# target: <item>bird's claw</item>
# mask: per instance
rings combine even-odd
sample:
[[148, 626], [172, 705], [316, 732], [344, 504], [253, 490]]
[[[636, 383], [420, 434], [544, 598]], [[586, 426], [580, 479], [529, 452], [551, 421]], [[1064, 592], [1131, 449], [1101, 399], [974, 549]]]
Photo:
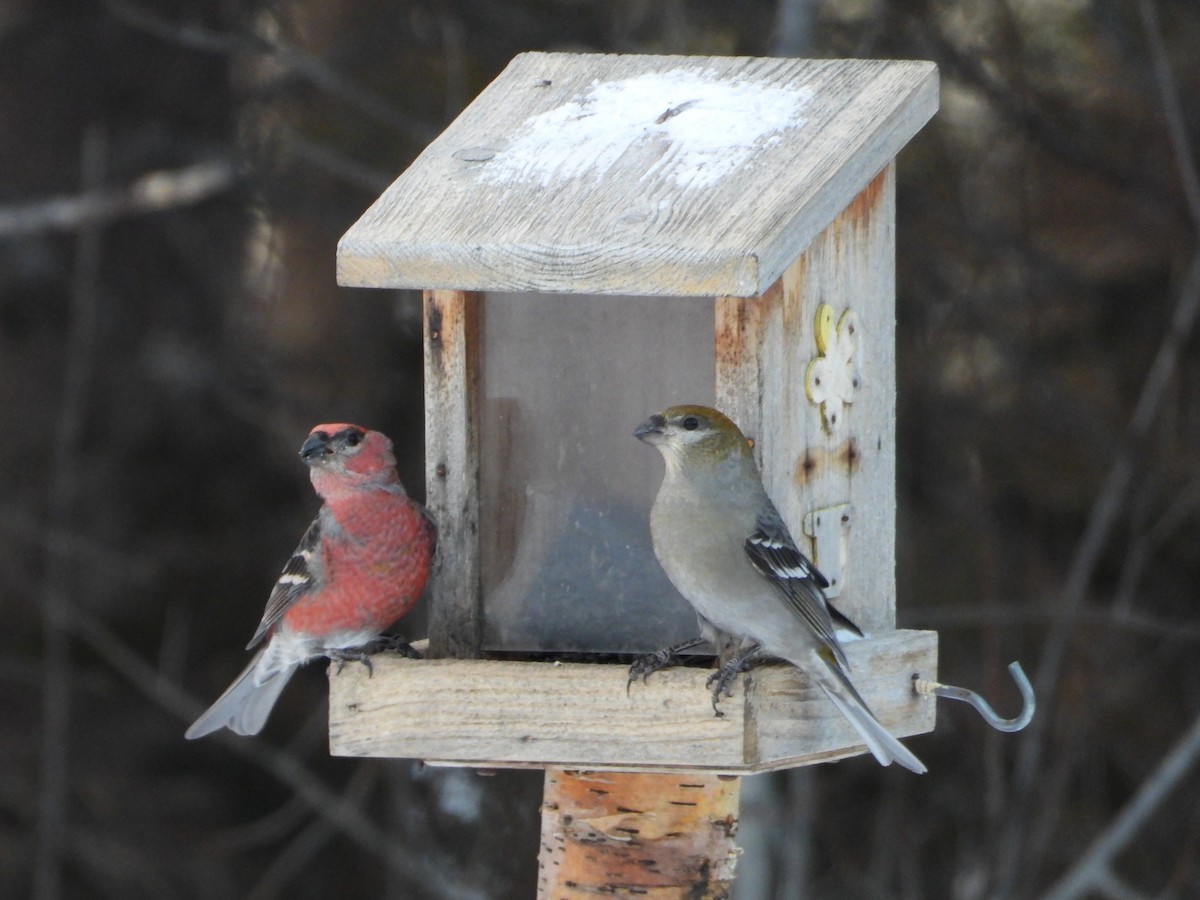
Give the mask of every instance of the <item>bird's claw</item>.
[[368, 677], [373, 676], [373, 665], [370, 657], [375, 653], [383, 651], [398, 652], [411, 659], [422, 659], [423, 655], [399, 635], [384, 635], [358, 648], [325, 648], [326, 657], [337, 664], [335, 674], [340, 674], [347, 662], [356, 661], [363, 663], [368, 671]]
[[712, 690], [712, 702], [714, 713], [717, 717], [724, 717], [718, 706], [722, 697], [732, 697], [732, 688], [737, 676], [751, 668], [754, 652], [732, 659], [710, 674], [706, 680], [705, 686]]
[[377, 650], [381, 650], [399, 653], [410, 659], [423, 659], [424, 655], [420, 651], [415, 648], [400, 635], [386, 635], [378, 639]]
[[370, 658], [370, 653], [364, 648], [345, 649], [341, 648], [326, 648], [325, 653], [328, 659], [338, 664], [334, 674], [340, 674], [347, 662], [356, 661], [361, 662], [367, 669], [369, 677], [373, 676], [373, 665]]
[[628, 697], [630, 690], [630, 685], [640, 677], [645, 684], [649, 675], [668, 667], [674, 662], [674, 654], [671, 648], [664, 648], [638, 657], [630, 664], [626, 688]]
[[703, 643], [705, 639], [697, 637], [637, 657], [631, 665], [627, 682], [627, 697], [631, 684], [641, 675], [644, 684], [649, 675], [674, 664], [681, 653]]

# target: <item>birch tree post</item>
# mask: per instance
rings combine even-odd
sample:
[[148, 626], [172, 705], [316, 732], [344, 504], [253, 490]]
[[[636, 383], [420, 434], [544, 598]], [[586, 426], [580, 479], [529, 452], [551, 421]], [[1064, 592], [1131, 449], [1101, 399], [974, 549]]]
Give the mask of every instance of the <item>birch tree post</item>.
[[716, 719], [704, 684], [711, 669], [683, 666], [658, 672], [626, 693], [627, 663], [612, 663], [696, 636], [695, 615], [666, 580], [652, 555], [647, 518], [663, 464], [630, 436], [647, 414], [679, 402], [717, 405], [752, 437], [766, 486], [805, 554], [828, 576], [835, 603], [869, 635], [846, 646], [856, 684], [884, 726], [900, 738], [933, 730], [935, 702], [912, 691], [911, 677], [936, 680], [936, 634], [895, 630], [894, 158], [938, 107], [937, 72], [931, 63], [907, 62], [526, 53], [517, 57], [347, 232], [338, 246], [338, 278], [346, 286], [425, 289], [427, 496], [444, 535], [432, 599], [430, 659], [377, 656], [371, 678], [361, 666], [331, 672], [330, 744], [333, 754], [420, 758], [437, 765], [543, 768], [546, 776], [539, 896], [559, 898], [634, 887], [662, 896], [726, 896], [732, 879], [739, 776], [862, 754], [859, 737], [817, 687], [790, 666], [763, 666], [742, 677]]

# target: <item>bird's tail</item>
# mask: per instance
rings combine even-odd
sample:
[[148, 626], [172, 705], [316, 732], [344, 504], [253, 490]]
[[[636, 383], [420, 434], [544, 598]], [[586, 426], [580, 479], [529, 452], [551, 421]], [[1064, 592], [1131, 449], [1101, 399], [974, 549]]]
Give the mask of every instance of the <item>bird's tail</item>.
[[260, 732], [283, 689], [299, 665], [295, 663], [282, 666], [273, 665], [265, 657], [269, 644], [257, 653], [246, 668], [222, 695], [184, 732], [187, 739], [199, 738], [225, 727], [237, 734], [252, 735]]
[[859, 734], [876, 760], [883, 766], [889, 766], [893, 761], [914, 772], [922, 775], [928, 770], [923, 763], [880, 724], [837, 662], [823, 659], [833, 677], [817, 677], [816, 681], [834, 704]]

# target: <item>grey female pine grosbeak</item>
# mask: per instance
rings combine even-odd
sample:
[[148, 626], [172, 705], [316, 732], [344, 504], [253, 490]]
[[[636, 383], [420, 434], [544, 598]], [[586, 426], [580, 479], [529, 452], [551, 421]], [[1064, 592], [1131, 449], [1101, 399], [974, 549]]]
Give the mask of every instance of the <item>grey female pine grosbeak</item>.
[[316, 658], [368, 660], [364, 649], [376, 642], [383, 630], [408, 612], [423, 592], [436, 544], [436, 528], [428, 511], [407, 497], [397, 475], [391, 440], [379, 433], [348, 424], [327, 424], [314, 427], [299, 453], [309, 467], [312, 485], [324, 503], [277, 580], [260, 623], [247, 649], [267, 641], [232, 685], [186, 732], [187, 739], [198, 738], [224, 727], [243, 735], [258, 734], [284, 687], [298, 666]]
[[[696, 610], [702, 634], [722, 651], [734, 646], [741, 654], [722, 667], [714, 702], [727, 679], [753, 656], [778, 657], [798, 667], [817, 683], [856, 730], [881, 766], [895, 762], [919, 774], [927, 768], [879, 723], [847, 676], [848, 662], [836, 636], [835, 625], [854, 628], [850, 621], [830, 607], [822, 589], [829, 584], [796, 545], [764, 487], [748, 441], [733, 422], [717, 410], [700, 406], [674, 406], [646, 420], [635, 430], [635, 437], [658, 448], [665, 461], [665, 475], [649, 519], [655, 553], [671, 582]], [[635, 664], [631, 678], [648, 670]]]

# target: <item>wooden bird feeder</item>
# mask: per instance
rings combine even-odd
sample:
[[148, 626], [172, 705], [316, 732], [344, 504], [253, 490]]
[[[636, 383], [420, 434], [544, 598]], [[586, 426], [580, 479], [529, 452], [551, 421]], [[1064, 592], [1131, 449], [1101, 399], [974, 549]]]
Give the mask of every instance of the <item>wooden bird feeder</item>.
[[[646, 416], [676, 402], [715, 404], [752, 436], [766, 485], [798, 542], [831, 582], [830, 599], [871, 635], [847, 646], [855, 682], [882, 723], [900, 738], [933, 730], [935, 701], [913, 693], [911, 677], [936, 678], [936, 634], [895, 630], [894, 530], [895, 510], [895, 156], [937, 109], [937, 68], [926, 62], [599, 55], [529, 53], [518, 56], [346, 233], [338, 247], [338, 282], [348, 286], [424, 289], [427, 493], [441, 530], [427, 660], [377, 657], [372, 678], [359, 666], [331, 676], [330, 747], [336, 755], [420, 758], [437, 765], [548, 768], [547, 809], [566, 802], [558, 786], [567, 771], [676, 774], [674, 786], [718, 785], [728, 803], [728, 777], [865, 753], [854, 731], [818, 689], [789, 666], [763, 666], [744, 676], [715, 718], [704, 683], [711, 669], [677, 666], [625, 691], [629, 658], [695, 635], [695, 616], [662, 575], [650, 547], [648, 512], [662, 474], [662, 460], [630, 435]], [[592, 832], [614, 822], [593, 809]]]

